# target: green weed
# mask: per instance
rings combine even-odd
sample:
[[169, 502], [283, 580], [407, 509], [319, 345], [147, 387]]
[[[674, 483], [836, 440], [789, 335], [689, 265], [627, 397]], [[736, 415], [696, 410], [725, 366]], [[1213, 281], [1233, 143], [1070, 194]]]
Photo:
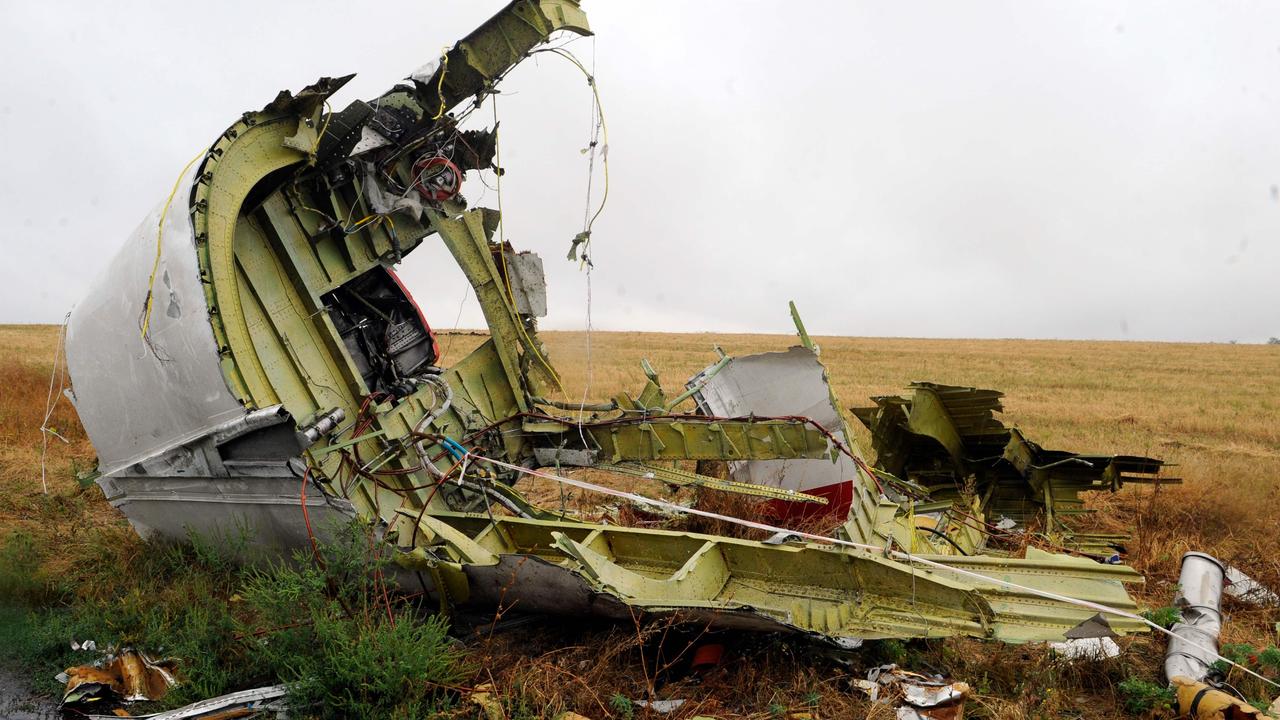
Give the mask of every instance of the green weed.
[[1135, 714], [1143, 714], [1158, 709], [1173, 709], [1176, 704], [1176, 698], [1172, 689], [1146, 680], [1130, 677], [1117, 684], [1116, 689], [1122, 705], [1126, 711]]
[[1141, 613], [1142, 617], [1166, 629], [1171, 628], [1173, 625], [1182, 620], [1182, 615], [1180, 609], [1168, 606], [1159, 608], [1147, 610]]
[[611, 708], [618, 712], [622, 720], [630, 720], [634, 717], [635, 707], [634, 702], [626, 696], [620, 693], [614, 693], [609, 700], [609, 704]]
[[[40, 690], [53, 693], [60, 689], [51, 677], [66, 667], [95, 661], [98, 654], [71, 650], [71, 641], [95, 640], [100, 648], [132, 646], [153, 656], [177, 658], [181, 682], [159, 704], [167, 708], [248, 687], [287, 683], [294, 716], [322, 718], [408, 718], [425, 716], [449, 706], [457, 694], [451, 691], [468, 672], [461, 652], [452, 646], [444, 619], [420, 616], [393, 600], [381, 577], [385, 562], [362, 527], [354, 525], [337, 533], [337, 540], [322, 549], [320, 563], [300, 554], [292, 563], [253, 567], [237, 562], [251, 543], [244, 532], [217, 538], [192, 537], [183, 544], [148, 544], [111, 588], [82, 598], [51, 592], [33, 572], [41, 560], [28, 538], [13, 535], [0, 549], [0, 658], [23, 663]], [[58, 603], [43, 603], [56, 595]]]

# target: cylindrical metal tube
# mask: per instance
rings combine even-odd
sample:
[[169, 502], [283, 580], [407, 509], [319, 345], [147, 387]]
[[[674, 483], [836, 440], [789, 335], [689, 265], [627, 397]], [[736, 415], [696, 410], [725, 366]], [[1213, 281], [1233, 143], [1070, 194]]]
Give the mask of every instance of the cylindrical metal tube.
[[320, 417], [312, 424], [301, 431], [304, 437], [311, 443], [315, 443], [322, 437], [330, 433], [337, 428], [339, 424], [345, 420], [345, 411], [339, 407]]
[[1225, 568], [1216, 558], [1201, 552], [1189, 552], [1183, 555], [1178, 592], [1173, 604], [1182, 612], [1182, 619], [1171, 628], [1172, 633], [1165, 658], [1165, 675], [1171, 681], [1176, 677], [1185, 677], [1194, 681], [1203, 681], [1216, 658], [1222, 622], [1221, 611], [1221, 596], [1224, 585]]

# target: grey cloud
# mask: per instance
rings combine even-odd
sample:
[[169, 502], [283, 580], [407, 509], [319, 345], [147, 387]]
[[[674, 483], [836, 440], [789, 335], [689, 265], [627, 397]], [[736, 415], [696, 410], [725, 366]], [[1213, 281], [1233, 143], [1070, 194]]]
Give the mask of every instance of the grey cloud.
[[[1273, 139], [1280, 108], [1280, 7], [1266, 4], [1061, 2], [615, 2], [588, 0], [585, 5], [599, 37], [570, 47], [597, 69], [610, 131], [610, 200], [595, 232], [592, 316], [596, 327], [609, 329], [790, 331], [786, 300], [798, 300], [811, 332], [825, 334], [1259, 341], [1280, 333], [1280, 146]], [[280, 87], [299, 88], [320, 75], [360, 73], [336, 104], [378, 93], [488, 16], [499, 2], [387, 2], [354, 11], [349, 3], [253, 3], [243, 0], [207, 7], [187, 4], [4, 2], [0, 87], [0, 212], [0, 322], [57, 321], [129, 232], [166, 193], [185, 162], [245, 109], [263, 105]], [[511, 73], [500, 99], [506, 233], [517, 245], [543, 253], [552, 285], [547, 327], [573, 329], [585, 326], [586, 276], [562, 255], [583, 219], [590, 95], [580, 73], [558, 58], [542, 56]], [[465, 287], [443, 251], [424, 248], [409, 259], [402, 273], [437, 327], [453, 325]], [[496, 206], [495, 194], [472, 179], [463, 191], [474, 201]], [[482, 324], [473, 299], [463, 306], [461, 325]]]

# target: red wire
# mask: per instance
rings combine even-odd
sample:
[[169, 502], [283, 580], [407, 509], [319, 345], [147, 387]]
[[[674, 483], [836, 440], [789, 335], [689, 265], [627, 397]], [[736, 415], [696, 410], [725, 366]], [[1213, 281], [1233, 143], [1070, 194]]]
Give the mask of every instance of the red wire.
[[[375, 592], [380, 590], [390, 625], [395, 627], [395, 619], [393, 614], [384, 576], [380, 567], [374, 571], [374, 578]], [[372, 533], [367, 535], [367, 551], [366, 560], [372, 559], [375, 561], [380, 558], [380, 554], [375, 548]]]
[[317, 563], [323, 567], [324, 564], [319, 552], [317, 542], [313, 532], [309, 517], [309, 513], [306, 502], [306, 487], [310, 478], [311, 468], [308, 466], [302, 478], [300, 490], [300, 502], [305, 525], [308, 536], [313, 552], [313, 557]]
[[[324, 564], [312, 526], [306, 501], [307, 484], [311, 476], [312, 469], [309, 465], [304, 472], [300, 486], [300, 504], [309, 541], [315, 562], [323, 568]], [[352, 439], [358, 438], [364, 434], [373, 423], [373, 418], [366, 415], [370, 404], [378, 396], [386, 394], [376, 392], [364, 397], [357, 414], [357, 422], [353, 430]], [[395, 621], [384, 573], [379, 567], [374, 574], [375, 592], [380, 592], [389, 623], [394, 627]], [[399, 490], [379, 482], [359, 469], [358, 446], [352, 449], [356, 452], [354, 462], [344, 450], [340, 467], [345, 467], [349, 464], [355, 472], [369, 477], [377, 484], [391, 490]], [[441, 483], [436, 483], [432, 493], [428, 496], [427, 503], [433, 498]], [[370, 538], [370, 551], [372, 552], [372, 539]]]

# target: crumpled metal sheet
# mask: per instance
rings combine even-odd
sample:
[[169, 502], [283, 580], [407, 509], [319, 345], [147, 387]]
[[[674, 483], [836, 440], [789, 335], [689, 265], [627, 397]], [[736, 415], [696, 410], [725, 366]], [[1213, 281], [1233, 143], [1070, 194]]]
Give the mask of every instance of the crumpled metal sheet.
[[[199, 701], [183, 707], [153, 715], [145, 716], [149, 720], [226, 720], [230, 718], [251, 717], [267, 717], [262, 713], [270, 713], [279, 718], [287, 718], [287, 705], [285, 698], [289, 687], [283, 684], [240, 691]], [[115, 715], [86, 715], [90, 720], [114, 720]]]
[[909, 386], [910, 395], [872, 397], [876, 407], [851, 408], [851, 412], [871, 431], [877, 469], [926, 487], [933, 502], [964, 499], [959, 490], [970, 476], [978, 480], [973, 494], [982, 498], [981, 513], [992, 518], [1007, 518], [1019, 525], [1042, 521], [1053, 542], [1097, 557], [1111, 557], [1125, 536], [1080, 533], [1071, 528], [1070, 518], [1083, 512], [1081, 492], [1118, 489], [1125, 483], [1177, 484], [1181, 479], [1160, 475], [1165, 465], [1160, 459], [1139, 456], [1085, 454], [1044, 448], [1028, 439], [1015, 427], [1004, 425], [994, 414], [1002, 411], [1001, 392], [917, 381]]
[[898, 703], [896, 717], [900, 720], [959, 720], [963, 717], [964, 703], [970, 693], [970, 688], [965, 682], [947, 682], [939, 676], [930, 677], [902, 670], [895, 664], [873, 667], [868, 673], [867, 678], [856, 683], [873, 702], [884, 704]]
[[1050, 648], [1060, 657], [1071, 660], [1081, 659], [1096, 660], [1117, 657], [1122, 650], [1119, 646], [1111, 637], [1092, 637], [1090, 638], [1075, 638], [1060, 642], [1050, 643]]
[[1280, 595], [1255, 580], [1240, 570], [1232, 566], [1227, 566], [1225, 572], [1227, 584], [1223, 589], [1224, 593], [1248, 604], [1264, 607], [1273, 607], [1280, 606]]
[[[700, 410], [709, 415], [726, 417], [757, 416], [805, 416], [832, 432], [848, 447], [853, 447], [844, 435], [844, 425], [832, 401], [825, 370], [812, 350], [804, 347], [793, 347], [786, 351], [734, 357], [711, 375], [713, 366], [689, 381], [689, 387], [701, 386], [693, 396]], [[854, 460], [840, 453], [833, 459], [796, 459], [762, 460], [730, 463], [730, 476], [736, 481], [806, 492], [855, 482], [858, 475]], [[837, 513], [844, 509], [832, 508]]]
[[62, 704], [67, 705], [107, 701], [133, 702], [160, 699], [178, 682], [174, 674], [176, 659], [154, 660], [133, 648], [126, 648], [117, 653], [110, 653], [93, 664], [69, 668], [57, 677], [66, 684]]

